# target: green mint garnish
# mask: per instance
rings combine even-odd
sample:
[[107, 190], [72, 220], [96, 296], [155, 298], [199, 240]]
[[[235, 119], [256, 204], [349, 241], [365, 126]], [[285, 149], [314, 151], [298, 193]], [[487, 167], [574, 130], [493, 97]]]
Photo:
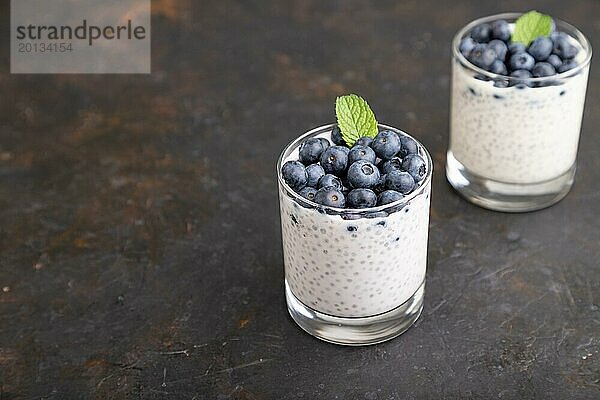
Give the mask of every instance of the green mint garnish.
[[540, 36], [549, 36], [552, 28], [552, 19], [550, 16], [542, 14], [536, 11], [531, 11], [522, 15], [516, 20], [514, 32], [512, 33], [511, 40], [513, 42], [518, 42], [527, 46], [535, 39]]
[[341, 96], [336, 98], [336, 114], [338, 125], [341, 131], [342, 137], [348, 146], [352, 147], [357, 140], [361, 137], [369, 137], [373, 138], [378, 134], [377, 122], [373, 112], [366, 101], [360, 96], [352, 94]]

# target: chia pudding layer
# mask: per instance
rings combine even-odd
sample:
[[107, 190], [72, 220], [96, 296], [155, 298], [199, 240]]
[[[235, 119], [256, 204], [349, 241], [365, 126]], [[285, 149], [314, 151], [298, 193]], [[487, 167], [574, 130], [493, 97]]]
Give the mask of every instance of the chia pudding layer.
[[[470, 172], [485, 178], [501, 182], [526, 184], [543, 182], [558, 177], [572, 168], [575, 163], [581, 126], [589, 68], [589, 63], [575, 74], [571, 71], [546, 78], [543, 85], [535, 84], [531, 87], [523, 85], [497, 88], [492, 80], [476, 79], [478, 74], [455, 57], [452, 68], [453, 75], [452, 84], [449, 153]], [[588, 56], [580, 44], [571, 36], [572, 43], [580, 49], [577, 59], [579, 64]]]
[[[367, 317], [390, 311], [408, 301], [424, 283], [426, 268], [432, 162], [423, 147], [419, 143], [419, 152], [427, 162], [428, 175], [415, 191], [398, 202], [370, 209], [353, 210], [341, 209], [337, 211], [309, 202], [299, 197], [279, 180], [280, 208], [286, 281], [293, 295], [305, 305], [319, 312], [339, 317]], [[297, 159], [299, 149], [295, 148], [282, 161]], [[329, 137], [329, 131], [322, 131], [316, 137]]]

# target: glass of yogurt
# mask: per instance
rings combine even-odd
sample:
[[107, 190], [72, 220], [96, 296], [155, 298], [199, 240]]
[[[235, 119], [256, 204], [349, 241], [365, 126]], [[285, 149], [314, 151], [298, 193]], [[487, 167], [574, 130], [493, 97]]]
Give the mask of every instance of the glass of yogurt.
[[[510, 76], [490, 72], [490, 68], [481, 68], [469, 61], [461, 47], [463, 40], [472, 34], [474, 28], [493, 24], [501, 20], [507, 21], [506, 28], [513, 33], [516, 21], [521, 14], [510, 13], [485, 17], [470, 23], [457, 33], [453, 41], [452, 78], [449, 149], [447, 155], [446, 175], [449, 182], [463, 197], [482, 207], [507, 212], [522, 212], [544, 208], [557, 202], [567, 194], [573, 183], [576, 166], [576, 158], [592, 50], [589, 42], [579, 30], [560, 20], [553, 20], [554, 27], [577, 52], [573, 60], [563, 60], [572, 64], [564, 73], [558, 66], [554, 75], [537, 77]], [[553, 50], [553, 61], [560, 62]], [[505, 59], [508, 66], [511, 50]]]
[[[331, 207], [316, 203], [300, 195], [287, 184], [282, 175], [282, 167], [288, 160], [297, 160], [301, 143], [311, 138], [323, 138], [330, 140], [334, 124], [313, 129], [296, 139], [283, 150], [277, 165], [281, 224], [285, 270], [285, 291], [289, 313], [298, 325], [313, 336], [332, 343], [347, 345], [365, 345], [378, 343], [396, 337], [408, 329], [418, 318], [422, 310], [426, 269], [432, 166], [431, 156], [416, 139], [417, 152], [426, 163], [426, 174], [411, 193], [396, 201], [375, 207], [355, 209]], [[390, 130], [405, 138], [411, 137], [396, 128], [378, 124], [380, 130]]]

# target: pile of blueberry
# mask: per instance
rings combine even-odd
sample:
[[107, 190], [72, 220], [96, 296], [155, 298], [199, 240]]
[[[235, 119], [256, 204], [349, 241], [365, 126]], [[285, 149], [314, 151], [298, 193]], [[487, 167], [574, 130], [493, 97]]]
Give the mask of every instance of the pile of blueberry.
[[418, 145], [413, 139], [390, 130], [381, 130], [375, 138], [360, 137], [350, 149], [344, 142], [339, 127], [335, 126], [331, 133], [332, 146], [327, 138], [308, 138], [299, 147], [299, 161], [287, 161], [282, 167], [282, 174], [285, 181], [292, 189], [307, 199], [326, 206], [342, 208], [361, 209], [387, 204], [401, 199], [413, 191], [426, 176], [427, 168], [425, 161], [418, 153]]
[[[487, 71], [500, 75], [518, 78], [509, 84], [522, 84], [521, 79], [550, 76], [570, 70], [578, 65], [575, 59], [579, 49], [573, 45], [570, 38], [566, 33], [555, 31], [549, 36], [538, 36], [527, 48], [521, 43], [511, 41], [511, 33], [509, 23], [504, 20], [498, 20], [489, 24], [485, 23], [475, 26], [468, 35], [461, 40], [459, 49], [463, 56], [473, 64]], [[496, 80], [495, 86], [508, 86], [507, 80]]]

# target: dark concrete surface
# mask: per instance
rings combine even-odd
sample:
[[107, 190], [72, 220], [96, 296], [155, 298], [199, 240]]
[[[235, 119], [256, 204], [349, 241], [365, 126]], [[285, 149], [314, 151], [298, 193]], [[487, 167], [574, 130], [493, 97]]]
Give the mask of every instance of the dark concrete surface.
[[[455, 399], [600, 399], [600, 169], [599, 144], [600, 69], [592, 62], [576, 185], [564, 200], [550, 209], [519, 216], [490, 212], [464, 202], [449, 187], [443, 176], [447, 138], [451, 36], [468, 21], [491, 13], [536, 8], [578, 25], [597, 47], [600, 39], [600, 3], [596, 1], [454, 1], [219, 1], [153, 1], [151, 76], [9, 75], [8, 47], [0, 48], [0, 351], [0, 399]], [[288, 317], [284, 299], [283, 270], [274, 163], [284, 145], [307, 129], [332, 121], [335, 95], [357, 91], [371, 102], [379, 120], [413, 133], [433, 152], [435, 164], [425, 310], [417, 325], [396, 340], [367, 348], [347, 348], [323, 343], [302, 332]], [[0, 31], [8, 44], [8, 0], [0, 8]]]

